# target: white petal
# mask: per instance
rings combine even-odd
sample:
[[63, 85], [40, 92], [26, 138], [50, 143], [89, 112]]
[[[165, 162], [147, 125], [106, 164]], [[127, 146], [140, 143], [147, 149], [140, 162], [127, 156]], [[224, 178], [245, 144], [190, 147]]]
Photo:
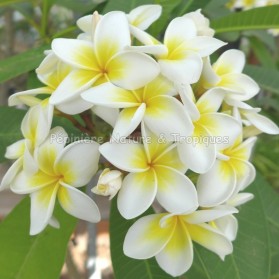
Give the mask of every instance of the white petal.
[[22, 168], [23, 161], [22, 158], [19, 158], [19, 159], [15, 161], [5, 174], [2, 179], [0, 186], [0, 191], [1, 191], [10, 187], [13, 181], [18, 174], [19, 172]]
[[142, 5], [138, 7], [130, 11], [130, 12], [127, 16], [130, 24], [131, 24], [143, 30], [145, 30], [155, 21], [159, 18], [162, 12], [162, 7], [159, 5]]
[[60, 104], [56, 105], [56, 108], [60, 111], [67, 114], [72, 115], [79, 114], [89, 109], [93, 106], [92, 104], [86, 101], [79, 96], [76, 97], [68, 101], [63, 102]]
[[235, 240], [237, 234], [238, 228], [238, 222], [236, 218], [232, 215], [229, 215], [224, 217], [216, 219], [214, 222], [218, 229], [231, 241]]
[[110, 108], [96, 105], [94, 106], [93, 106], [92, 110], [95, 114], [106, 122], [113, 127], [114, 127], [119, 116], [119, 110], [115, 108]]
[[98, 60], [101, 65], [105, 65], [113, 55], [122, 50], [127, 46], [131, 44], [130, 34], [128, 21], [126, 15], [122, 12], [117, 11], [113, 11], [108, 13], [101, 18], [96, 27], [94, 38], [94, 48], [95, 48]]
[[113, 108], [117, 108], [134, 107], [139, 105], [138, 101], [134, 96], [132, 92], [121, 88], [116, 86], [109, 82], [107, 82], [89, 89], [82, 93], [81, 95], [83, 99], [96, 105], [104, 106]]
[[117, 202], [118, 209], [122, 216], [127, 219], [131, 219], [136, 217], [140, 215], [146, 211], [151, 205], [154, 201], [157, 190], [157, 181], [154, 172], [151, 170], [146, 172], [138, 173], [131, 173], [126, 176], [123, 181], [122, 186], [120, 190], [118, 195]]
[[194, 185], [188, 177], [172, 168], [161, 166], [156, 166], [154, 167], [158, 183], [158, 191], [156, 197], [159, 202], [168, 212], [175, 213], [180, 213], [191, 212], [195, 210], [198, 206], [198, 202], [197, 193]]
[[187, 43], [187, 47], [191, 49], [193, 51], [197, 52], [201, 57], [205, 57], [210, 55], [218, 49], [223, 46], [227, 44], [223, 42], [222, 41], [215, 38], [204, 36], [198, 36], [192, 39]]
[[62, 183], [58, 191], [58, 196], [59, 202], [63, 209], [69, 214], [77, 218], [90, 222], [94, 223], [99, 222], [101, 218], [99, 210], [97, 206], [93, 200], [88, 196], [81, 191], [64, 183]]
[[199, 210], [185, 216], [185, 221], [192, 224], [198, 224], [213, 221], [222, 217], [227, 216], [234, 213], [238, 213], [237, 209], [231, 206], [223, 205], [222, 205], [209, 209]]
[[161, 44], [154, 44], [156, 45], [138, 46], [129, 46], [124, 49], [129, 50], [137, 52], [150, 54], [155, 56], [159, 56], [166, 55], [168, 52], [168, 50], [166, 46]]
[[169, 274], [174, 277], [179, 276], [185, 273], [191, 266], [193, 262], [193, 247], [191, 239], [187, 229], [184, 228], [183, 225], [177, 225], [173, 233], [172, 237], [162, 251], [156, 255], [156, 259], [160, 267]]
[[141, 122], [144, 116], [146, 110], [146, 106], [144, 102], [137, 108], [126, 108], [121, 111], [115, 125], [112, 136], [115, 140], [117, 140], [121, 138], [124, 138], [131, 134], [137, 127]]
[[38, 170], [38, 164], [35, 159], [33, 155], [33, 150], [31, 150], [31, 142], [27, 140], [25, 142], [25, 148], [23, 156], [23, 169], [26, 173], [30, 175], [35, 174]]
[[92, 27], [93, 17], [92, 13], [91, 15], [87, 15], [82, 17], [78, 19], [76, 23], [79, 28], [84, 32], [87, 33], [91, 33]]
[[71, 39], [63, 39], [59, 38], [52, 41], [52, 48], [55, 54], [62, 60], [66, 63], [80, 69], [92, 70], [96, 69], [95, 64], [96, 66], [96, 58], [93, 49], [93, 43], [81, 40]]
[[227, 203], [232, 206], [237, 207], [235, 206], [239, 206], [246, 203], [247, 202], [253, 199], [254, 197], [254, 195], [250, 193], [238, 193], [238, 194], [231, 198], [230, 199]]
[[137, 220], [129, 229], [125, 237], [123, 248], [125, 255], [136, 259], [145, 259], [150, 258], [157, 254], [162, 250], [171, 237], [172, 235], [173, 228], [169, 226], [161, 227], [160, 224], [160, 220], [165, 214], [153, 214], [151, 215], [145, 216]]
[[[80, 140], [72, 143], [65, 148], [59, 155], [56, 160], [54, 167], [57, 173], [63, 174], [63, 182], [76, 187], [83, 186], [87, 184], [96, 172], [98, 168], [99, 157], [100, 155], [98, 150], [99, 144], [93, 141], [89, 140]], [[82, 162], [86, 162], [85, 164]]]
[[143, 119], [146, 125], [152, 132], [158, 136], [163, 136], [167, 140], [174, 141], [178, 140], [176, 138], [187, 136], [191, 134], [194, 127], [192, 122], [185, 109], [181, 103], [173, 97], [169, 96], [158, 96], [148, 100], [146, 111]]
[[208, 89], [213, 87], [220, 82], [221, 78], [216, 74], [211, 65], [209, 57], [205, 57], [207, 58], [203, 58], [203, 65], [202, 74], [203, 86]]
[[114, 56], [110, 61], [107, 66], [108, 76], [111, 82], [120, 87], [130, 90], [134, 90], [140, 88], [144, 86], [158, 76], [160, 72], [160, 68], [154, 59], [147, 55], [142, 53], [138, 53], [131, 51], [123, 51]]
[[100, 146], [99, 150], [102, 155], [111, 163], [118, 168], [124, 170], [128, 172], [141, 172], [149, 169], [147, 162], [146, 154], [142, 144], [132, 142], [128, 140], [122, 140], [121, 143], [111, 142], [106, 143]]
[[198, 225], [188, 225], [187, 227], [190, 234], [192, 240], [198, 243], [211, 251], [215, 253], [223, 260], [224, 260], [225, 256], [231, 253], [232, 253], [233, 249], [232, 243], [222, 234], [218, 231], [207, 224], [202, 224]]
[[5, 157], [5, 158], [10, 159], [10, 160], [17, 159], [23, 155], [24, 154], [25, 144], [25, 139], [22, 139], [10, 145], [6, 148]]
[[214, 69], [218, 74], [235, 73], [241, 73], [244, 67], [245, 63], [245, 56], [243, 52], [239, 50], [235, 49], [232, 49], [225, 51], [218, 59], [214, 65]]
[[245, 116], [251, 123], [253, 125], [258, 129], [263, 132], [269, 134], [275, 135], [279, 134], [279, 127], [272, 121], [266, 117], [257, 113], [250, 113], [246, 112], [248, 113], [244, 113]]
[[54, 228], [59, 229], [60, 228], [60, 224], [58, 220], [57, 220], [53, 215], [50, 219], [48, 224]]
[[30, 194], [31, 202], [31, 218], [30, 231], [30, 235], [35, 235], [43, 231], [48, 224], [51, 217], [53, 213], [56, 197], [57, 191], [59, 187], [59, 185], [54, 186], [56, 187], [46, 187], [38, 191], [34, 192]]
[[230, 197], [234, 190], [236, 186], [236, 175], [234, 171], [231, 166], [224, 161], [216, 160], [214, 164], [210, 170], [206, 173], [199, 176], [197, 183], [197, 189], [199, 201], [200, 206], [209, 207], [218, 205], [224, 202]]
[[198, 55], [193, 53], [189, 54], [186, 58], [178, 60], [159, 59], [158, 62], [161, 68], [161, 73], [166, 77], [172, 81], [176, 82], [189, 83], [189, 84], [196, 83], [199, 79], [201, 74], [202, 68], [202, 60]]
[[53, 93], [50, 98], [49, 102], [53, 105], [58, 105], [64, 102], [76, 99], [80, 94], [80, 92], [81, 92], [91, 87], [95, 81], [99, 78], [99, 75], [92, 71], [82, 70], [74, 70], [64, 79]]

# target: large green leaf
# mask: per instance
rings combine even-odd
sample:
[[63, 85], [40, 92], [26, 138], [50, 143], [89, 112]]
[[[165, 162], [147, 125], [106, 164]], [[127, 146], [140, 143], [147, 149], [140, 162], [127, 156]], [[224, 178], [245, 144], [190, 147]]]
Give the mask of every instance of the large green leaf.
[[118, 10], [126, 12], [128, 12], [132, 9], [140, 5], [151, 4], [155, 3], [154, 2], [153, 0], [129, 0], [131, 1], [123, 0], [108, 0], [103, 12], [105, 13], [111, 11]]
[[[110, 245], [112, 262], [114, 271], [115, 279], [129, 279], [133, 278], [138, 279], [170, 279], [174, 277], [172, 277], [161, 270], [154, 258], [147, 260], [136, 260], [125, 256], [123, 252], [123, 244], [126, 233], [131, 225], [135, 222], [132, 220], [127, 220], [122, 217], [118, 211], [116, 203], [116, 199], [113, 199], [111, 207], [110, 218]], [[154, 213], [150, 208], [145, 214], [145, 215]]]
[[268, 225], [265, 214], [264, 199], [262, 192], [264, 187], [262, 178], [259, 175], [256, 180], [247, 190], [255, 195], [254, 200], [245, 205], [240, 208], [240, 212], [237, 216], [239, 223], [239, 229], [237, 238], [234, 243], [234, 251], [232, 255], [226, 257], [225, 261], [223, 262], [214, 254], [199, 246], [195, 245], [195, 258], [194, 265], [187, 274], [187, 278], [192, 279], [202, 278], [213, 279], [269, 279], [270, 257]]
[[6, 6], [14, 4], [16, 4], [24, 2], [33, 2], [29, 0], [1, 0], [0, 4], [0, 8]]
[[60, 278], [60, 274], [64, 261], [66, 253], [68, 241], [76, 224], [76, 219], [64, 212], [61, 208], [57, 207], [54, 214], [60, 222], [60, 229], [56, 229], [49, 227], [40, 234], [36, 236], [29, 236], [29, 229], [30, 223], [29, 219], [30, 203], [30, 198], [25, 198], [0, 224], [0, 260], [1, 264], [0, 273], [0, 278], [7, 279], [33, 279], [37, 278], [44, 279], [56, 279]]
[[279, 5], [272, 6], [264, 7], [252, 9], [247, 11], [237, 12], [231, 14], [211, 21], [211, 26], [215, 29], [216, 33], [217, 33], [246, 30], [256, 29], [260, 29], [279, 28]]
[[34, 69], [39, 66], [40, 63], [44, 57], [44, 50], [48, 49], [49, 47], [48, 45], [44, 45], [25, 52], [11, 57], [4, 60], [0, 61], [0, 83], [1, 83], [15, 77]]
[[257, 66], [250, 65], [246, 65], [244, 72], [248, 75], [252, 77], [262, 88], [268, 91], [273, 92], [279, 94], [279, 71], [273, 69]]

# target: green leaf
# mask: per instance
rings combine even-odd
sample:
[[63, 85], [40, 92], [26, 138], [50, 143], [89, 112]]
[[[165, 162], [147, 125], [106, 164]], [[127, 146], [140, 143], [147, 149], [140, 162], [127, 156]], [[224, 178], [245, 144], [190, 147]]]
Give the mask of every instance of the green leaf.
[[60, 273], [65, 259], [67, 246], [70, 236], [76, 225], [76, 219], [66, 213], [61, 208], [57, 207], [54, 214], [60, 222], [60, 229], [56, 229], [49, 227], [40, 234], [36, 236], [29, 236], [30, 217], [30, 198], [25, 198], [0, 224], [0, 260], [1, 264], [0, 273], [0, 278], [7, 279], [31, 279], [35, 278], [46, 279], [50, 279], [60, 278]]
[[248, 192], [252, 192], [255, 196], [254, 200], [241, 207], [238, 215], [236, 216], [239, 222], [239, 229], [237, 238], [234, 242], [234, 251], [232, 255], [226, 257], [225, 261], [223, 262], [214, 254], [195, 244], [195, 256], [194, 264], [188, 273], [186, 273], [187, 278], [192, 279], [202, 278], [211, 279], [265, 279], [269, 278], [270, 260], [269, 238], [268, 225], [265, 214], [264, 198], [262, 196], [263, 180], [259, 175], [256, 180], [248, 189]]
[[236, 31], [256, 29], [260, 29], [279, 28], [279, 5], [273, 5], [275, 6], [270, 6], [258, 8], [253, 9], [245, 11], [233, 13], [227, 16], [222, 17], [211, 21], [211, 27], [218, 33]]
[[185, 14], [186, 13], [197, 10], [198, 9], [202, 9], [208, 4], [208, 0], [202, 0], [198, 1], [192, 0], [184, 0], [180, 1], [182, 2], [176, 10], [177, 13], [176, 16], [181, 16]]
[[[123, 252], [123, 244], [125, 236], [128, 230], [134, 222], [136, 220], [127, 220], [122, 217], [118, 211], [115, 197], [112, 202], [110, 214], [110, 245], [112, 262], [114, 271], [115, 279], [129, 279], [133, 278], [138, 279], [171, 279], [174, 278], [162, 271], [154, 258], [146, 260], [136, 260], [125, 256]], [[154, 213], [150, 208], [144, 215], [146, 215]]]
[[76, 12], [82, 13], [86, 13], [95, 9], [98, 4], [94, 4], [92, 0], [78, 0], [80, 1], [72, 0], [52, 0], [54, 4], [65, 7]]
[[114, 11], [115, 10], [120, 11], [118, 10], [123, 11], [127, 13], [130, 12], [131, 9], [135, 8], [140, 5], [151, 4], [155, 3], [154, 2], [153, 0], [129, 0], [131, 1], [123, 0], [108, 0], [103, 12], [106, 13], [110, 11]]
[[268, 91], [279, 94], [279, 71], [273, 69], [257, 66], [250, 65], [246, 65], [246, 66], [243, 72], [253, 78], [262, 88]]
[[0, 8], [6, 6], [10, 5], [15, 4], [26, 2], [32, 2], [29, 0], [30, 1], [26, 0], [1, 0], [0, 4]]
[[19, 75], [30, 71], [38, 67], [45, 55], [44, 54], [44, 50], [48, 49], [49, 47], [48, 45], [44, 45], [25, 52], [11, 57], [1, 61], [0, 64], [0, 83], [1, 83], [15, 77], [19, 76]]

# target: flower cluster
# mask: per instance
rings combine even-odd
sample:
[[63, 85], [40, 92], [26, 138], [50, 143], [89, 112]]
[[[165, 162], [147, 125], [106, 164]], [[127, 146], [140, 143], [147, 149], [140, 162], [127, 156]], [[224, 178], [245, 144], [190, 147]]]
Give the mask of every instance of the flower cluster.
[[[100, 221], [100, 213], [95, 203], [86, 195], [76, 188], [87, 184], [97, 171], [100, 153], [112, 170], [106, 168], [101, 175], [97, 184], [92, 191], [97, 194], [113, 197], [117, 194], [117, 207], [122, 216], [127, 219], [136, 218], [145, 212], [155, 201], [161, 206], [162, 211], [138, 219], [127, 233], [123, 247], [125, 255], [138, 259], [146, 259], [154, 256], [163, 270], [174, 276], [181, 275], [189, 269], [193, 261], [193, 240], [217, 254], [222, 259], [233, 251], [232, 242], [237, 234], [237, 219], [232, 215], [238, 212], [236, 207], [250, 200], [254, 195], [243, 192], [255, 177], [255, 169], [249, 161], [256, 136], [261, 133], [278, 134], [279, 129], [272, 121], [259, 113], [261, 109], [252, 107], [245, 102], [258, 94], [260, 89], [256, 82], [242, 72], [245, 62], [245, 55], [239, 50], [227, 50], [212, 64], [209, 56], [225, 45], [221, 40], [214, 38], [214, 31], [209, 26], [209, 21], [199, 10], [174, 19], [168, 24], [162, 43], [145, 31], [161, 14], [161, 7], [157, 5], [143, 5], [126, 14], [117, 10], [100, 16], [97, 12], [79, 19], [76, 24], [83, 32], [75, 39], [55, 39], [41, 64], [36, 70], [38, 78], [46, 86], [14, 94], [8, 101], [11, 106], [23, 104], [31, 107], [22, 121], [21, 129], [24, 139], [13, 144], [7, 148], [6, 157], [16, 160], [3, 179], [0, 189], [9, 187], [17, 194], [31, 194], [31, 234], [39, 234], [48, 224], [58, 227], [58, 221], [52, 216], [56, 197], [64, 210], [73, 216], [92, 222]], [[101, 145], [91, 140], [76, 141], [65, 146], [67, 135], [62, 127], [51, 128], [53, 114], [75, 115], [91, 110], [113, 127], [111, 140]], [[56, 136], [65, 140], [55, 141]]]

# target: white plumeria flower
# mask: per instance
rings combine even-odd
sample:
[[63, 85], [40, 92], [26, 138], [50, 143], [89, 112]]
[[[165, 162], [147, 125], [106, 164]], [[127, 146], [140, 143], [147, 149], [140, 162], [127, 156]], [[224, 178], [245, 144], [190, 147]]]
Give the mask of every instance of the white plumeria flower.
[[115, 124], [112, 137], [116, 140], [123, 137], [126, 137], [132, 133], [142, 121], [143, 121], [150, 130], [158, 136], [162, 135], [168, 140], [173, 141], [174, 139], [173, 134], [178, 134], [182, 136], [190, 135], [193, 130], [193, 125], [190, 118], [180, 102], [176, 98], [172, 97], [176, 92], [172, 83], [171, 83], [163, 77], [159, 76], [144, 87], [137, 90], [129, 91], [115, 86], [110, 83], [106, 83], [88, 90], [82, 93], [82, 97], [87, 101], [97, 105], [114, 108], [124, 108], [120, 113]]
[[196, 190], [192, 182], [184, 174], [187, 170], [179, 158], [175, 144], [168, 143], [162, 143], [159, 138], [146, 129], [142, 124], [143, 144], [132, 142], [127, 140], [120, 143], [106, 143], [100, 146], [100, 153], [110, 162], [118, 168], [130, 173], [124, 179], [118, 195], [117, 203], [119, 211], [124, 218], [130, 219], [138, 216], [147, 210], [156, 198], [163, 207], [170, 212], [187, 212], [190, 210], [194, 210], [198, 207]]
[[159, 67], [155, 60], [143, 53], [137, 53], [130, 51], [125, 51], [125, 47], [130, 45], [131, 41], [128, 22], [124, 12], [110, 12], [102, 17], [97, 24], [92, 42], [74, 39], [55, 39], [52, 43], [52, 48], [55, 54], [62, 60], [75, 68], [63, 81], [52, 95], [49, 102], [54, 105], [59, 105], [68, 102], [75, 106], [74, 100], [85, 90], [95, 85], [98, 85], [106, 82], [110, 82], [120, 87], [131, 90], [139, 88], [143, 86], [155, 78], [159, 73]]
[[233, 144], [241, 132], [242, 131], [242, 127], [238, 121], [232, 117], [223, 113], [219, 113], [218, 111], [223, 101], [225, 93], [224, 90], [216, 88], [209, 90], [197, 100], [193, 108], [193, 102], [189, 101], [189, 99], [195, 99], [190, 84], [189, 86], [185, 86], [180, 90], [180, 94], [186, 108], [190, 113], [194, 127], [193, 133], [185, 139], [181, 138], [180, 142], [178, 145], [178, 151], [181, 159], [190, 170], [199, 173], [206, 173], [211, 168], [215, 161], [218, 150], [221, 150]]
[[267, 4], [267, 0], [233, 0], [235, 1], [230, 1], [229, 5], [228, 3], [229, 8], [234, 9], [241, 9], [246, 10], [258, 7], [265, 6]]
[[236, 209], [223, 206], [216, 210], [201, 210], [185, 214], [177, 215], [165, 213], [161, 214], [154, 214], [143, 217], [138, 220], [131, 226], [126, 235], [123, 248], [124, 254], [130, 257], [138, 259], [147, 259], [155, 256], [158, 263], [161, 268], [172, 276], [179, 276], [186, 272], [191, 266], [193, 262], [193, 246], [192, 241], [196, 242], [218, 255], [222, 260], [233, 251], [232, 243], [218, 230], [206, 223], [224, 216], [237, 212]]
[[213, 37], [215, 32], [214, 29], [210, 28], [210, 23], [209, 19], [204, 16], [201, 12], [201, 9], [196, 10], [196, 11], [185, 14], [184, 17], [187, 18], [192, 19], [195, 24], [197, 31], [197, 35], [200, 36], [206, 36]]
[[[260, 88], [254, 80], [248, 76], [242, 73], [245, 63], [245, 56], [243, 52], [235, 49], [231, 49], [224, 52], [211, 67], [209, 59], [205, 59], [204, 64], [202, 75], [200, 80], [199, 85], [206, 90], [211, 88], [218, 87], [223, 89], [227, 91], [226, 97], [227, 96], [232, 99], [243, 101], [247, 100], [255, 96], [259, 92]], [[202, 91], [197, 93], [203, 93]]]
[[66, 212], [78, 218], [91, 222], [98, 222], [100, 219], [100, 214], [97, 206], [89, 197], [82, 192], [76, 189], [87, 184], [96, 172], [98, 167], [99, 154], [98, 149], [99, 145], [96, 142], [87, 140], [74, 142], [66, 147], [64, 147], [67, 135], [63, 128], [57, 127], [52, 129], [50, 134], [46, 141], [37, 149], [36, 158], [38, 166], [38, 171], [31, 175], [23, 171], [16, 177], [11, 186], [12, 191], [19, 194], [30, 194], [31, 200], [31, 221], [30, 234], [33, 235], [40, 233], [47, 225], [53, 213], [56, 197], [58, 197], [59, 203]]
[[240, 136], [231, 147], [230, 147], [218, 152], [216, 161], [208, 172], [199, 176], [197, 183], [197, 189], [200, 206], [209, 207], [216, 206], [223, 203], [250, 184], [255, 179], [255, 167], [248, 161], [251, 155], [252, 149], [256, 140], [255, 137], [247, 139], [243, 142]]
[[279, 127], [272, 121], [266, 117], [258, 113], [261, 111], [261, 108], [254, 108], [247, 104], [243, 102], [235, 100], [227, 100], [228, 104], [233, 107], [233, 111], [234, 117], [243, 121], [245, 125], [250, 126], [254, 126], [259, 132], [257, 133], [263, 132], [265, 133], [274, 135], [279, 134]]
[[92, 190], [93, 193], [104, 196], [110, 196], [109, 199], [110, 200], [117, 194], [121, 187], [122, 183], [122, 178], [123, 174], [120, 171], [116, 170], [110, 170], [109, 168], [105, 168], [107, 169], [104, 169], [99, 178], [97, 185]]
[[[18, 141], [7, 147], [5, 155], [6, 159], [16, 160], [4, 176], [1, 182], [0, 186], [0, 190], [8, 188], [17, 175], [19, 171], [23, 168], [27, 173], [33, 173], [37, 171], [37, 165], [34, 158], [34, 152], [37, 147], [45, 140], [49, 133], [51, 125], [52, 120], [43, 108], [42, 104], [38, 104], [30, 108], [24, 117], [21, 124], [21, 131], [23, 135], [24, 139]], [[49, 114], [52, 116], [52, 113]]]
[[168, 26], [165, 33], [163, 45], [148, 34], [144, 32], [133, 33], [136, 38], [142, 42], [145, 46], [137, 46], [129, 48], [142, 52], [151, 53], [156, 57], [161, 69], [161, 73], [173, 82], [190, 84], [195, 83], [199, 80], [203, 65], [202, 58], [207, 56], [226, 44], [218, 39], [207, 36], [198, 36], [198, 32], [195, 21], [185, 15], [182, 17], [178, 17], [172, 20]]

